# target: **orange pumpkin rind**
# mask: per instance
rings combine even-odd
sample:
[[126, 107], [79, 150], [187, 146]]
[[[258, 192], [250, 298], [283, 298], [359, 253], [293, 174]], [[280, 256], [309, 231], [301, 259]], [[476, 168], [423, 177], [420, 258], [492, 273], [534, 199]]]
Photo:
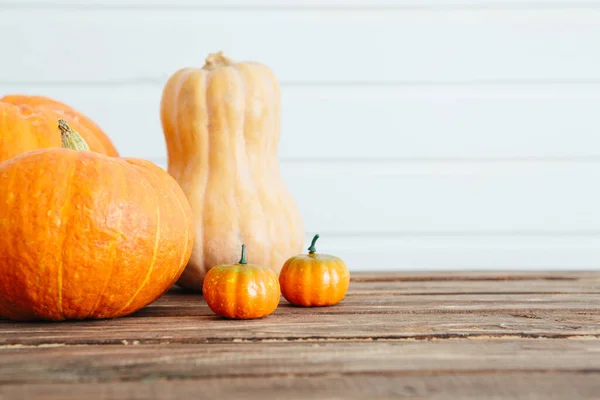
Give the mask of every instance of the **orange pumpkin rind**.
[[282, 295], [287, 301], [296, 306], [311, 307], [329, 306], [337, 304], [343, 300], [348, 290], [350, 279], [350, 274], [346, 265], [342, 259], [328, 254], [318, 254], [314, 245], [320, 236], [316, 234], [313, 239], [309, 248], [309, 253], [292, 257], [285, 262], [280, 272], [279, 279]]

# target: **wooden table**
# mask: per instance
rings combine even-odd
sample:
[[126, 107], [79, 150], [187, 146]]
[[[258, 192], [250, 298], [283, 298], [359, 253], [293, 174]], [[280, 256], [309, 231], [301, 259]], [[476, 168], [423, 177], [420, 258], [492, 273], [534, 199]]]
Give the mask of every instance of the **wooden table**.
[[291, 307], [283, 298], [277, 311], [266, 319], [247, 321], [224, 320], [211, 313], [201, 296], [174, 289], [158, 301], [131, 316], [113, 320], [54, 323], [17, 323], [0, 320], [0, 399], [181, 399], [268, 398], [286, 399], [306, 398], [357, 399], [410, 398], [420, 399], [473, 398], [526, 398], [557, 399], [600, 398], [600, 272], [460, 273], [397, 273], [354, 273], [348, 296], [338, 306], [311, 309]]

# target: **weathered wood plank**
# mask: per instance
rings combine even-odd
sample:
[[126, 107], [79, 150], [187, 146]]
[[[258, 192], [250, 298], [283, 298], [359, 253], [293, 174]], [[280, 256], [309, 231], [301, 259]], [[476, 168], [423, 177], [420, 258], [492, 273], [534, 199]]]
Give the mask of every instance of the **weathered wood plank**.
[[[402, 272], [393, 274], [363, 273], [353, 274], [353, 279], [348, 296], [337, 307], [303, 308], [290, 306], [283, 298], [274, 315], [259, 321], [227, 321], [216, 316], [210, 311], [201, 295], [174, 289], [162, 298], [132, 316], [115, 320], [59, 323], [17, 323], [10, 321], [0, 321], [0, 344], [68, 343], [73, 344], [117, 343], [136, 340], [148, 343], [175, 342], [194, 343], [240, 339], [251, 340], [276, 340], [358, 338], [407, 338], [497, 336], [502, 335], [552, 337], [600, 334], [600, 275], [596, 273], [520, 273], [507, 280], [496, 274], [465, 272], [442, 275], [418, 274]], [[427, 280], [422, 277], [445, 277], [458, 279]], [[528, 279], [511, 279], [517, 277]]]
[[[348, 294], [344, 300], [335, 306], [315, 308], [293, 307], [284, 299], [280, 300], [278, 311], [283, 314], [312, 313], [323, 313], [346, 314], [350, 313], [390, 311], [401, 312], [437, 311], [444, 312], [449, 309], [482, 312], [512, 308], [537, 309], [600, 309], [600, 292], [566, 293], [545, 292], [524, 294], [518, 293], [499, 293], [429, 294], [379, 293], [371, 291], [362, 295], [356, 295], [352, 292]], [[174, 293], [166, 296], [137, 313], [134, 317], [162, 314], [166, 316], [182, 316], [181, 312], [192, 312], [186, 315], [211, 315], [202, 296], [193, 294]], [[194, 310], [201, 311], [201, 314], [195, 314]]]
[[[546, 279], [482, 280], [478, 279], [462, 280], [447, 279], [439, 280], [428, 280], [424, 279], [406, 280], [404, 276], [401, 280], [385, 279], [364, 275], [351, 282], [349, 289], [349, 295], [356, 296], [378, 294], [402, 295], [421, 294], [513, 294], [558, 293], [600, 293], [600, 277], [596, 279], [589, 278], [583, 279]], [[168, 294], [194, 294], [185, 291], [178, 287], [174, 287]]]
[[600, 279], [600, 270], [592, 271], [500, 271], [466, 271], [462, 270], [440, 271], [406, 271], [357, 271], [352, 273], [352, 281], [420, 281], [481, 281], [496, 280], [503, 281], [526, 280], [565, 280], [570, 281], [590, 279], [596, 280]]
[[[298, 332], [304, 338], [303, 328], [298, 329], [294, 326], [299, 323], [311, 328], [305, 334], [325, 338], [334, 338], [341, 334], [360, 337], [378, 336], [377, 332], [385, 338], [393, 332], [402, 335], [418, 332], [417, 336], [439, 335], [446, 333], [452, 336], [459, 332], [463, 335], [498, 334], [548, 335], [553, 336], [571, 331], [581, 334], [596, 334], [600, 332], [593, 324], [600, 321], [600, 294], [544, 294], [522, 295], [509, 294], [425, 295], [395, 296], [374, 294], [370, 296], [349, 296], [341, 303], [332, 307], [306, 308], [292, 306], [283, 299], [275, 313], [259, 323], [258, 329], [275, 324], [290, 332]], [[219, 329], [222, 324], [246, 325], [217, 318], [198, 295], [179, 295], [171, 295], [129, 317], [127, 323], [134, 327], [136, 322], [130, 319], [142, 320], [153, 319], [158, 323], [169, 320], [173, 330], [187, 329], [193, 319], [200, 318], [206, 320], [208, 337]], [[239, 337], [254, 337], [250, 333], [241, 328]], [[0, 321], [0, 344], [5, 337]]]
[[449, 313], [435, 313], [425, 310], [420, 313], [396, 313], [392, 310], [384, 313], [358, 313], [347, 315], [307, 313], [283, 314], [280, 310], [266, 319], [245, 321], [225, 320], [214, 315], [154, 316], [150, 313], [141, 318], [123, 318], [113, 320], [31, 324], [4, 322], [0, 324], [0, 345], [15, 344], [106, 344], [139, 341], [143, 343], [196, 343], [237, 341], [318, 340], [333, 340], [353, 338], [371, 339], [422, 339], [464, 337], [562, 337], [585, 336], [600, 337], [600, 310], [534, 310], [519, 308], [493, 311]]
[[321, 308], [293, 308], [284, 299], [274, 314], [262, 320], [240, 321], [223, 320], [212, 313], [200, 295], [176, 289], [134, 315], [114, 320], [53, 323], [18, 323], [0, 320], [0, 399], [138, 399], [182, 399], [203, 397], [234, 398], [365, 398], [376, 399], [404, 397], [440, 399], [465, 397], [498, 399], [509, 398], [581, 399], [596, 398], [600, 390], [600, 273], [503, 273], [470, 272], [442, 273], [354, 273], [349, 295], [339, 306]]
[[[283, 297], [275, 314], [282, 317], [289, 316], [294, 318], [327, 314], [344, 316], [343, 318], [361, 319], [357, 314], [456, 314], [460, 313], [487, 314], [528, 314], [535, 318], [535, 312], [542, 311], [562, 310], [562, 312], [600, 312], [600, 292], [568, 293], [540, 292], [528, 294], [512, 293], [500, 294], [496, 293], [432, 294], [410, 294], [387, 292], [380, 293], [376, 290], [364, 291], [357, 295], [354, 288], [342, 302], [332, 307], [307, 308], [291, 306]], [[180, 292], [171, 293], [148, 307], [131, 316], [131, 318], [159, 317], [214, 316], [200, 295]]]
[[[600, 293], [600, 279], [560, 280], [539, 279], [541, 280], [470, 280], [464, 281], [458, 280], [402, 281], [369, 280], [352, 282], [349, 291], [352, 295], [391, 294], [463, 294], [491, 294], [512, 293], [516, 294], [553, 293]], [[179, 293], [176, 288], [172, 293]]]
[[438, 374], [426, 376], [325, 376], [284, 376], [261, 379], [251, 378], [230, 378], [199, 380], [171, 381], [155, 380], [141, 383], [133, 382], [96, 384], [14, 385], [0, 387], [0, 399], [28, 400], [34, 398], [38, 400], [79, 400], [83, 398], [91, 400], [122, 400], [154, 399], [163, 400], [208, 398], [229, 399], [250, 399], [283, 398], [290, 400], [301, 399], [356, 399], [425, 398], [434, 400], [451, 398], [522, 399], [538, 398], [563, 400], [596, 399], [600, 388], [600, 374], [552, 373], [534, 373], [528, 374], [511, 372], [504, 374]]
[[600, 340], [577, 340], [573, 339], [541, 340], [524, 339], [514, 340], [499, 339], [494, 341], [461, 339], [428, 342], [402, 341], [371, 342], [367, 341], [344, 341], [324, 343], [291, 342], [287, 343], [241, 343], [178, 345], [85, 346], [6, 348], [0, 353], [0, 384], [65, 383], [120, 381], [146, 381], [158, 377], [169, 380], [184, 379], [240, 377], [262, 377], [293, 375], [316, 376], [332, 374], [345, 375], [388, 375], [457, 373], [530, 372], [567, 372], [600, 373]]
[[369, 399], [376, 400], [406, 398], [440, 400], [465, 398], [474, 399], [527, 399], [564, 400], [597, 399], [600, 391], [600, 373], [552, 373], [524, 372], [484, 373], [450, 373], [423, 375], [356, 375], [300, 376], [288, 375], [258, 379], [254, 377], [240, 378], [216, 378], [193, 380], [163, 380], [157, 377], [143, 382], [121, 382], [77, 384], [37, 384], [0, 386], [0, 400], [154, 400], [179, 400], [208, 398], [227, 399], [276, 399], [296, 400], [315, 399], [324, 400], [355, 399], [360, 400]]

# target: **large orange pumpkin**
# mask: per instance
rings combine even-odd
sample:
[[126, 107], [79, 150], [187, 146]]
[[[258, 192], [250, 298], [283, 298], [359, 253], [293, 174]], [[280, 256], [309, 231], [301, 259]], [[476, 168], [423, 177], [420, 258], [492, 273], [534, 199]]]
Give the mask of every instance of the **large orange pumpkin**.
[[200, 291], [207, 271], [216, 265], [233, 264], [238, 260], [240, 247], [244, 242], [252, 250], [253, 262], [270, 268], [278, 273], [286, 259], [301, 252], [305, 237], [301, 215], [281, 176], [277, 151], [280, 135], [280, 95], [277, 79], [269, 67], [257, 62], [235, 62], [220, 53], [208, 55], [203, 68], [185, 68], [176, 72], [165, 85], [161, 102], [161, 118], [168, 151], [168, 171], [179, 183], [186, 194], [194, 213], [196, 232], [196, 243], [188, 266], [178, 282], [180, 286]]
[[0, 163], [0, 316], [16, 320], [55, 320], [117, 317], [129, 314], [154, 301], [176, 282], [190, 257], [194, 239], [194, 228], [189, 204], [177, 183], [167, 172], [149, 161], [109, 157], [92, 151], [75, 151], [70, 148], [84, 149], [81, 139], [66, 128], [62, 138], [69, 148], [54, 148], [34, 150]]
[[56, 123], [59, 118], [67, 120], [71, 127], [80, 133], [89, 146], [91, 150], [97, 152], [111, 156], [118, 156], [118, 152], [109, 138], [96, 123], [81, 113], [67, 105], [49, 98], [41, 96], [10, 95], [0, 98], [0, 161], [4, 161], [17, 155], [28, 151], [42, 148], [61, 147], [60, 135], [57, 135]]

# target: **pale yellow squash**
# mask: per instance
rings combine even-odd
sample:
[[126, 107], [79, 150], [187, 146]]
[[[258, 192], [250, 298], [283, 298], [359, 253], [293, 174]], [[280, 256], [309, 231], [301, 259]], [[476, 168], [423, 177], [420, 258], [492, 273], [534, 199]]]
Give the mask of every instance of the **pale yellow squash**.
[[286, 260], [301, 251], [304, 241], [303, 223], [297, 206], [281, 178], [277, 151], [280, 137], [280, 92], [277, 80], [270, 68], [256, 62], [233, 62], [220, 52], [208, 55], [203, 68], [186, 68], [178, 71], [166, 82], [161, 101], [161, 120], [168, 150], [168, 172], [177, 180], [187, 197], [194, 213], [196, 232], [196, 239], [190, 261], [178, 282], [180, 286], [195, 290], [201, 290], [206, 273], [212, 266], [237, 263], [242, 244], [246, 244], [252, 255], [252, 263], [268, 266], [278, 273]]

